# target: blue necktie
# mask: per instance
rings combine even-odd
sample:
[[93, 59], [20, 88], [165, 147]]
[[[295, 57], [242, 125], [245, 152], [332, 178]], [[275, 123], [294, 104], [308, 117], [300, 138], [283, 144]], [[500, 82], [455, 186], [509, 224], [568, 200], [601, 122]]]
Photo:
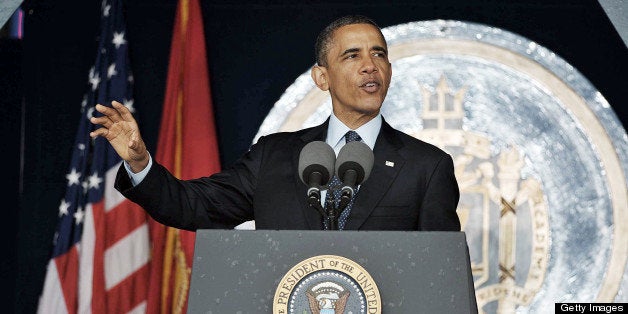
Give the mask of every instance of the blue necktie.
[[[335, 206], [339, 206], [338, 205], [340, 201], [342, 183], [335, 174], [330, 181], [329, 186], [328, 192], [326, 198], [328, 199], [333, 196]], [[349, 203], [346, 207], [342, 212], [338, 220], [338, 229], [343, 230], [347, 219], [352, 208], [357, 190], [353, 196]], [[346, 143], [354, 141], [362, 141], [362, 140], [358, 133], [352, 130], [350, 130], [344, 135]], [[327, 231], [328, 227], [327, 223], [325, 220], [324, 227]]]

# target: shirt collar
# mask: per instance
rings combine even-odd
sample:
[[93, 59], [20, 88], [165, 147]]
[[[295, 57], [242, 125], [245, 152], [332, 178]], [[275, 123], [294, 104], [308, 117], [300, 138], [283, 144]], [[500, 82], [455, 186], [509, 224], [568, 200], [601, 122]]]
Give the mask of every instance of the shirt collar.
[[[337, 155], [340, 149], [345, 143], [344, 135], [351, 129], [343, 123], [332, 113], [330, 117], [327, 133], [326, 143], [332, 147]], [[382, 124], [381, 112], [378, 115], [362, 126], [355, 130], [360, 136], [363, 142], [373, 149]]]

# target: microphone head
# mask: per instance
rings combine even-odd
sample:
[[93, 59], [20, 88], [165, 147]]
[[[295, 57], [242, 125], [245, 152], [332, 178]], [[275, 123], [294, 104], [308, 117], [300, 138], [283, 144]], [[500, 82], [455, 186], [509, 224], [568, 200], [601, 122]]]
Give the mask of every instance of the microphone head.
[[336, 157], [332, 147], [322, 141], [313, 141], [304, 146], [300, 153], [298, 169], [301, 181], [307, 185], [309, 185], [308, 181], [311, 174], [318, 171], [321, 175], [321, 185], [326, 185], [329, 181], [333, 173]]
[[354, 170], [357, 174], [355, 185], [359, 185], [369, 177], [374, 163], [374, 155], [369, 146], [362, 142], [358, 141], [354, 141], [346, 144], [341, 148], [335, 163], [336, 173], [341, 180], [345, 177], [345, 173], [349, 170]]

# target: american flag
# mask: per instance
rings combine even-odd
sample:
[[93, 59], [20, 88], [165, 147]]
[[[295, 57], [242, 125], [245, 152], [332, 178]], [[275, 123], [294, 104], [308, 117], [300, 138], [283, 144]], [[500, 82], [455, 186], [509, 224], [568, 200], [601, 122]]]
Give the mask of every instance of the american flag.
[[89, 133], [96, 128], [88, 119], [99, 112], [93, 110], [96, 104], [109, 105], [112, 100], [120, 101], [133, 112], [132, 75], [129, 65], [125, 23], [121, 0], [103, 0], [101, 8], [101, 27], [95, 63], [89, 72], [87, 90], [81, 105], [81, 116], [68, 172], [66, 193], [59, 206], [57, 231], [54, 236], [52, 255], [48, 264], [44, 287], [39, 302], [38, 313], [145, 313], [150, 257], [149, 229], [146, 214], [139, 206], [127, 200], [113, 188], [114, 179], [121, 160], [108, 142], [103, 138], [91, 139]]

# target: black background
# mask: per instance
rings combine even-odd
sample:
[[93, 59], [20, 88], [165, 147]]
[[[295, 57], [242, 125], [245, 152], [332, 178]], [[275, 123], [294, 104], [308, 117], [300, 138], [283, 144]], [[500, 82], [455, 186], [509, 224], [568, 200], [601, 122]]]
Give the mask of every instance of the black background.
[[[628, 51], [597, 1], [553, 0], [487, 1], [473, 0], [404, 1], [201, 1], [206, 35], [211, 89], [219, 141], [221, 164], [226, 167], [247, 150], [264, 118], [288, 86], [314, 63], [313, 46], [316, 34], [334, 18], [347, 14], [362, 14], [372, 17], [383, 27], [417, 21], [441, 19], [459, 20], [490, 25], [521, 35], [556, 53], [589, 79], [609, 102], [625, 127], [628, 122]], [[2, 239], [1, 281], [5, 287], [2, 302], [17, 313], [35, 313], [49, 255], [60, 201], [65, 191], [65, 178], [80, 112], [80, 104], [87, 85], [87, 74], [95, 59], [101, 1], [27, 0], [22, 4], [25, 14], [24, 40], [0, 39], [0, 103], [4, 158]], [[127, 0], [125, 6], [131, 65], [135, 80], [134, 90], [138, 121], [150, 151], [155, 151], [164, 93], [169, 49], [177, 0]]]

